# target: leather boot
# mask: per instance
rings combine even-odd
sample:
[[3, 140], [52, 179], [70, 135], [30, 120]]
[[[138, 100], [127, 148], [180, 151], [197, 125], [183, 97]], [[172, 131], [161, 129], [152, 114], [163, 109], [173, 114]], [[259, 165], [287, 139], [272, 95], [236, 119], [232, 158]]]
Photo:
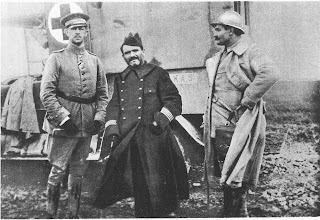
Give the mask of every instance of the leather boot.
[[68, 214], [68, 218], [73, 219], [75, 219], [80, 218], [78, 214], [80, 206], [81, 191], [82, 185], [81, 183], [76, 183], [72, 185], [71, 189], [69, 189], [68, 194], [68, 206], [69, 210]]
[[249, 217], [247, 209], [247, 204], [246, 200], [247, 194], [247, 188], [245, 187], [242, 187], [238, 188], [233, 188], [232, 191], [232, 209], [231, 213], [232, 213], [230, 217]]
[[247, 199], [248, 189], [245, 187], [241, 187], [239, 198], [239, 217], [249, 217], [248, 211], [247, 208]]
[[223, 211], [223, 217], [231, 217], [233, 216], [232, 211], [233, 213], [232, 200], [233, 202], [232, 197], [233, 199], [232, 194], [232, 189], [228, 186], [224, 185], [226, 186], [223, 186], [223, 194], [224, 198]]
[[48, 218], [53, 218], [51, 219], [57, 218], [57, 212], [59, 203], [60, 195], [60, 182], [58, 185], [54, 185], [48, 184], [47, 189], [47, 208]]

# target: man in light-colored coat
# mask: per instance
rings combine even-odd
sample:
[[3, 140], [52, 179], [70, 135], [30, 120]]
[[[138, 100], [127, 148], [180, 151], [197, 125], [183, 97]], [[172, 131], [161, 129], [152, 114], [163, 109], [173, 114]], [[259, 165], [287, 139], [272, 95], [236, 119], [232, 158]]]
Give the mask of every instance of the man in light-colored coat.
[[61, 23], [65, 26], [65, 33], [69, 38], [69, 42], [67, 47], [61, 50], [53, 52], [49, 57], [46, 64], [41, 84], [40, 96], [46, 111], [43, 128], [49, 135], [47, 141], [49, 149], [48, 157], [52, 167], [48, 180], [48, 188], [47, 186], [48, 199], [47, 210], [50, 217], [56, 218], [60, 194], [60, 184], [68, 165], [70, 169], [68, 181], [69, 199], [69, 217], [74, 218], [78, 216], [80, 201], [82, 178], [87, 166], [86, 159], [89, 153], [90, 147], [91, 137], [98, 132], [105, 122], [107, 99], [107, 93], [106, 80], [101, 63], [97, 56], [85, 50], [84, 39], [87, 35], [87, 24], [88, 16], [81, 13], [74, 13], [68, 15], [61, 19]]
[[[264, 111], [262, 96], [275, 84], [278, 78], [278, 70], [273, 63], [256, 45], [243, 37], [244, 31], [241, 17], [237, 12], [231, 11], [227, 11], [217, 18], [219, 19], [211, 24], [214, 29], [214, 36], [215, 40], [218, 45], [224, 46], [224, 50], [217, 53], [206, 61], [206, 65], [209, 81], [209, 89], [204, 120], [205, 163], [207, 176], [209, 180], [214, 176], [221, 176], [221, 171], [224, 167], [225, 157], [228, 151], [236, 124], [244, 112], [255, 110], [260, 111], [259, 124], [259, 128], [253, 126], [247, 129], [257, 130], [257, 133], [261, 140], [254, 147], [259, 148], [247, 155], [247, 159], [242, 161], [241, 166], [251, 170], [253, 163], [255, 172], [246, 172], [247, 175], [258, 175], [261, 163], [254, 163], [251, 161], [257, 159], [256, 152], [260, 152], [259, 156], [261, 160], [264, 147], [265, 132], [265, 117], [261, 111]], [[249, 181], [256, 178], [246, 176], [242, 176], [238, 182], [223, 182], [224, 188], [224, 217], [248, 217], [246, 201], [247, 186], [257, 183]], [[237, 147], [243, 150], [243, 146], [236, 142]], [[228, 162], [228, 164], [235, 164], [237, 161]], [[223, 179], [228, 179], [225, 175]]]

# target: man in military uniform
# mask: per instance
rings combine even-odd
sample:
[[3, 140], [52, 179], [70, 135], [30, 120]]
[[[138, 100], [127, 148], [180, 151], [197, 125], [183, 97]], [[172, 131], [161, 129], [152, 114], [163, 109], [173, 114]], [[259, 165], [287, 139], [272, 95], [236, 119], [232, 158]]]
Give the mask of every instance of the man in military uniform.
[[66, 48], [52, 53], [48, 58], [42, 78], [40, 96], [47, 113], [44, 121], [43, 128], [49, 134], [47, 141], [49, 152], [48, 156], [52, 167], [48, 180], [47, 194], [48, 198], [47, 205], [47, 210], [50, 217], [56, 218], [60, 194], [60, 184], [69, 164], [68, 191], [69, 195], [68, 199], [69, 217], [73, 218], [77, 218], [80, 204], [80, 200], [82, 180], [83, 175], [87, 166], [86, 159], [89, 153], [91, 139], [92, 135], [97, 134], [105, 122], [107, 102], [107, 95], [106, 78], [100, 61], [97, 56], [85, 50], [84, 40], [87, 35], [87, 22], [89, 17], [82, 13], [71, 13], [60, 20], [61, 24], [65, 26], [64, 32], [69, 38], [69, 42]]
[[144, 60], [144, 52], [142, 43], [138, 33], [133, 36], [130, 32], [121, 47], [122, 55], [128, 66], [123, 72], [115, 77], [113, 96], [108, 106], [107, 111], [106, 135], [116, 137], [120, 142], [112, 152], [108, 161], [101, 185], [94, 205], [99, 208], [104, 208], [124, 198], [135, 197], [135, 217], [162, 217], [170, 215], [178, 207], [178, 199], [185, 199], [189, 198], [188, 179], [183, 157], [173, 136], [170, 123], [175, 117], [181, 114], [182, 106], [181, 98], [176, 87], [165, 70]]
[[204, 137], [206, 156], [205, 160], [207, 177], [210, 181], [214, 175], [220, 177], [220, 181], [224, 188], [224, 217], [248, 217], [246, 198], [247, 190], [249, 186], [256, 186], [264, 148], [265, 138], [265, 129], [266, 125], [264, 113], [264, 104], [262, 97], [277, 81], [279, 73], [273, 62], [263, 54], [256, 44], [251, 43], [249, 40], [242, 36], [244, 29], [241, 15], [234, 11], [227, 11], [211, 24], [213, 28], [214, 38], [217, 45], [223, 46], [224, 50], [217, 53], [206, 61], [206, 65], [209, 81], [209, 90], [204, 119]]

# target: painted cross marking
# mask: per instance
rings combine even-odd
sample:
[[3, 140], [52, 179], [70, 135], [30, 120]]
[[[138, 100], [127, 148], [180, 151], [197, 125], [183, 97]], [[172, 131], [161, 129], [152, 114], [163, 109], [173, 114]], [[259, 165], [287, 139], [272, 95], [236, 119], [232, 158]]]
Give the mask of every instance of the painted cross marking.
[[52, 30], [57, 29], [61, 29], [61, 30], [63, 34], [63, 40], [68, 40], [68, 36], [63, 32], [64, 26], [60, 23], [60, 19], [68, 14], [70, 14], [71, 10], [70, 9], [70, 5], [68, 4], [61, 4], [60, 7], [60, 17], [56, 18], [51, 18]]

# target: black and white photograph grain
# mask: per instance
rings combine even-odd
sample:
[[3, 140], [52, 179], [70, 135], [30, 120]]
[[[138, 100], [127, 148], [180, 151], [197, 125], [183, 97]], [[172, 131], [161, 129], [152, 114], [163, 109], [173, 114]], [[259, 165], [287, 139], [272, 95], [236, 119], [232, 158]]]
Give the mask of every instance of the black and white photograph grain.
[[0, 41], [1, 63], [1, 219], [133, 219], [137, 218], [232, 219], [242, 218], [261, 219], [320, 219], [320, 1], [222, 1], [104, 0], [99, 2], [90, 0], [64, 1], [5, 0], [0, 2], [1, 36]]

